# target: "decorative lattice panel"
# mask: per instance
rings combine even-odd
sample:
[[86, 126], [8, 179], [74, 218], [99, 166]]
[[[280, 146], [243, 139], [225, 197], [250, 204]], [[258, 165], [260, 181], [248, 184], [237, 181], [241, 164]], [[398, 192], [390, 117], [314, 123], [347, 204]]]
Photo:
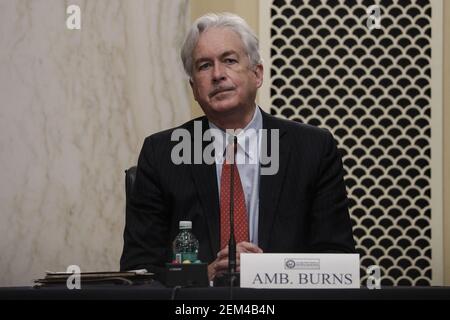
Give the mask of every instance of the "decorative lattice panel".
[[[432, 280], [431, 211], [431, 148], [431, 8], [430, 1], [318, 1], [275, 0], [270, 5], [271, 14], [270, 53], [271, 60], [270, 83], [271, 114], [329, 129], [338, 141], [346, 172], [345, 179], [350, 200], [350, 211], [358, 250], [361, 255], [361, 277], [365, 284], [367, 266], [377, 265], [381, 266], [382, 285], [430, 285]], [[366, 9], [372, 5], [378, 5], [381, 10], [381, 29], [368, 30]]]

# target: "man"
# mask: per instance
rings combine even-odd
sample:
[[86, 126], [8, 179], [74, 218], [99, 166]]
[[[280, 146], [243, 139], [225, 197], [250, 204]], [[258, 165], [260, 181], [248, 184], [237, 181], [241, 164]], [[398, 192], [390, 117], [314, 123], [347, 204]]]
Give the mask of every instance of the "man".
[[[207, 263], [210, 280], [226, 271], [228, 266], [228, 219], [230, 180], [230, 172], [234, 173], [235, 196], [233, 200], [240, 224], [234, 227], [244, 234], [237, 240], [237, 263], [239, 272], [239, 253], [286, 252], [296, 253], [309, 252], [354, 252], [354, 244], [348, 210], [342, 163], [333, 137], [326, 130], [276, 118], [262, 111], [255, 103], [257, 89], [263, 84], [263, 67], [258, 50], [258, 40], [242, 18], [230, 14], [209, 14], [198, 19], [188, 33], [181, 54], [185, 69], [189, 77], [193, 94], [206, 116], [188, 122], [180, 127], [155, 134], [145, 140], [139, 159], [135, 183], [127, 211], [121, 270], [141, 268], [157, 271], [172, 259], [172, 242], [177, 233], [179, 220], [192, 220], [193, 232], [199, 241], [199, 259]], [[198, 139], [194, 131], [201, 126], [202, 133], [213, 128], [215, 159], [214, 163], [174, 163], [173, 152], [178, 142], [172, 140], [175, 132], [188, 132], [193, 140]], [[257, 132], [266, 129], [270, 134], [277, 132], [275, 141], [269, 140], [267, 148], [276, 154], [276, 172], [264, 175], [261, 163], [262, 152], [251, 152], [240, 139], [245, 132]], [[228, 141], [229, 130], [237, 130], [237, 144]], [[200, 140], [202, 148], [193, 150], [194, 157], [203, 152], [208, 143]], [[239, 156], [246, 161], [237, 164], [232, 171], [233, 161], [226, 161]], [[251, 145], [259, 144], [261, 140], [249, 138]]]

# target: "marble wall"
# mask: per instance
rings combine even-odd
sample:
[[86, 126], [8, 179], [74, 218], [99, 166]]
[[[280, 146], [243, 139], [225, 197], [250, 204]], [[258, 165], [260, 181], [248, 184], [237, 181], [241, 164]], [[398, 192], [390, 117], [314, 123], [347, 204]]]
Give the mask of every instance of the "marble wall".
[[[187, 83], [179, 59], [178, 49], [189, 23], [188, 0], [0, 0], [0, 286], [31, 284], [33, 279], [43, 276], [45, 270], [64, 271], [70, 263], [79, 265], [83, 271], [118, 270], [123, 241], [122, 236], [124, 221], [124, 170], [135, 163], [144, 138], [151, 133], [182, 123], [190, 118], [190, 106]], [[66, 25], [66, 7], [75, 3], [81, 7], [81, 30], [67, 30]]]

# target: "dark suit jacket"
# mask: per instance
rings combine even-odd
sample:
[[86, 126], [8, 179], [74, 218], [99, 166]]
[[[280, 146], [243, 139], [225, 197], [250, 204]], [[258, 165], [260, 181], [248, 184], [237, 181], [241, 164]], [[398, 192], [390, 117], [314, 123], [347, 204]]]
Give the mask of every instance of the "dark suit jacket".
[[[258, 232], [259, 246], [266, 252], [306, 253], [339, 252], [354, 252], [354, 243], [348, 209], [342, 162], [332, 135], [327, 130], [276, 118], [262, 111], [263, 129], [279, 129], [280, 141], [280, 161], [278, 173], [274, 175], [264, 175], [260, 177], [259, 223]], [[126, 224], [124, 234], [124, 247], [120, 263], [122, 270], [141, 268], [156, 271], [167, 262], [172, 260], [172, 242], [178, 232], [179, 220], [191, 220], [193, 224], [193, 232], [199, 241], [199, 259], [209, 263], [213, 261], [220, 249], [219, 200], [215, 164], [187, 164], [175, 165], [171, 160], [172, 147], [180, 142], [171, 140], [172, 129], [157, 133], [146, 138], [139, 157], [135, 183], [126, 212]], [[201, 121], [203, 130], [209, 129], [207, 118], [202, 117], [190, 121], [179, 127], [188, 130], [193, 137], [194, 121]]]

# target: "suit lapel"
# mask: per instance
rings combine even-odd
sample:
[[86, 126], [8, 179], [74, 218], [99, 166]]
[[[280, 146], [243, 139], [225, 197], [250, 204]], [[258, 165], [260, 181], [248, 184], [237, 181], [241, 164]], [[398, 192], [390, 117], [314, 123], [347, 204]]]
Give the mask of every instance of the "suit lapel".
[[278, 120], [271, 116], [261, 111], [263, 116], [263, 128], [268, 130], [267, 138], [268, 146], [268, 150], [271, 150], [271, 145], [270, 130], [275, 129], [279, 129], [279, 169], [277, 173], [273, 175], [261, 175], [260, 178], [259, 205], [259, 217], [258, 234], [259, 246], [265, 251], [270, 243], [275, 214], [277, 209], [280, 192], [285, 179], [286, 169], [289, 159], [289, 149], [286, 143], [286, 139], [283, 138], [287, 132], [278, 124]]
[[[214, 163], [210, 165], [203, 162], [203, 159], [201, 164], [196, 164], [189, 166], [191, 167], [193, 180], [198, 193], [207, 223], [211, 248], [213, 249], [212, 256], [213, 258], [219, 250], [220, 244], [219, 232], [220, 214], [219, 199], [218, 192], [216, 167]], [[206, 117], [203, 117], [201, 121], [202, 125], [202, 135], [209, 127]], [[202, 154], [204, 149], [210, 142], [202, 140]], [[194, 129], [191, 130], [192, 143], [194, 143]], [[197, 139], [202, 137], [195, 137]]]

